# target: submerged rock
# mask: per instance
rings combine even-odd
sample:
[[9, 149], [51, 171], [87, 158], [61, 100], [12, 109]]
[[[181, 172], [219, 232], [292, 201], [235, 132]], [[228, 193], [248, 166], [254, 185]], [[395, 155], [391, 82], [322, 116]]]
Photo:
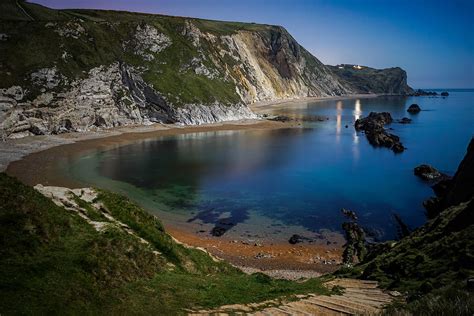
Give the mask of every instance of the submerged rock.
[[407, 109], [407, 113], [408, 112], [412, 114], [420, 113], [421, 109], [418, 105], [419, 104], [413, 104]]
[[441, 95], [442, 96], [444, 97], [449, 96], [449, 93], [447, 92], [442, 92]]
[[403, 118], [398, 120], [397, 122], [401, 124], [408, 124], [412, 122], [412, 120], [410, 118], [404, 117]]
[[215, 237], [219, 237], [223, 235], [224, 235], [227, 230], [227, 229], [221, 226], [216, 226], [210, 231], [211, 235]]
[[368, 140], [370, 144], [376, 147], [386, 147], [392, 149], [395, 153], [399, 153], [404, 152], [405, 148], [400, 141], [399, 137], [393, 134], [387, 132], [384, 127], [385, 124], [389, 124], [393, 122], [391, 115], [387, 112], [377, 113], [372, 111], [367, 117], [356, 120], [354, 127], [358, 131], [364, 131]]

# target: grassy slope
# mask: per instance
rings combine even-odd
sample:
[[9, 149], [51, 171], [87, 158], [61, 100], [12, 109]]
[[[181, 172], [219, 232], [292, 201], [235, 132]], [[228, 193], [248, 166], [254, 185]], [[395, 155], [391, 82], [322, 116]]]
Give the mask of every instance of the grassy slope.
[[339, 270], [339, 275], [378, 280], [383, 287], [407, 293], [409, 304], [406, 308], [417, 314], [427, 315], [446, 310], [446, 315], [455, 314], [461, 315], [469, 311], [474, 313], [474, 295], [466, 290], [466, 280], [474, 275], [474, 200], [471, 201], [446, 209], [437, 217], [418, 229], [409, 236], [393, 244], [388, 243], [379, 247], [361, 264], [351, 269]]
[[[4, 174], [0, 174], [0, 311], [1, 315], [16, 314], [126, 313], [147, 314], [159, 312], [166, 314], [182, 313], [182, 308], [213, 307], [224, 304], [253, 302], [291, 294], [311, 292], [325, 292], [319, 280], [312, 280], [302, 283], [273, 280], [261, 274], [249, 276], [222, 262], [215, 262], [207, 255], [199, 250], [189, 249], [175, 243], [164, 231], [159, 221], [128, 200], [118, 195], [102, 191], [99, 198], [115, 218], [127, 224], [140, 236], [150, 242], [151, 246], [142, 244], [134, 237], [119, 229], [110, 228], [100, 234], [79, 216], [58, 206], [33, 189]], [[162, 255], [156, 256], [152, 250], [160, 251]], [[96, 215], [94, 220], [102, 220]]]

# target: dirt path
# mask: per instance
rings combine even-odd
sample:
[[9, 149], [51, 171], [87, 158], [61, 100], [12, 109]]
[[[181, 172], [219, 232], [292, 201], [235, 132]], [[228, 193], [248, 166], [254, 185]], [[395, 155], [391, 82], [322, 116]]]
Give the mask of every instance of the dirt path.
[[214, 310], [191, 312], [190, 315], [273, 315], [375, 315], [379, 314], [385, 305], [389, 304], [396, 299], [400, 298], [400, 294], [396, 292], [386, 292], [379, 288], [377, 281], [370, 281], [351, 279], [336, 279], [325, 284], [329, 287], [340, 286], [344, 288], [342, 295], [335, 295], [329, 296], [309, 294], [297, 296], [297, 300], [287, 302], [275, 300], [256, 304], [234, 305], [223, 306]]

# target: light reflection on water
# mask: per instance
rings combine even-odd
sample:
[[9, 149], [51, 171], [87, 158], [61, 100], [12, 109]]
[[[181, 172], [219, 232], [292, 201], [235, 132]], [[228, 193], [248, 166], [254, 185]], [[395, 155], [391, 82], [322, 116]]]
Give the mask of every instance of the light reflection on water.
[[[424, 220], [422, 201], [432, 195], [431, 188], [412, 175], [413, 166], [427, 162], [450, 174], [454, 172], [474, 131], [470, 121], [474, 115], [474, 93], [452, 93], [449, 98], [404, 98], [394, 97], [329, 101], [309, 103], [297, 108], [275, 110], [275, 114], [282, 114], [294, 117], [318, 116], [329, 117], [329, 121], [304, 123], [304, 128], [273, 130], [239, 131], [225, 131], [184, 134], [140, 142], [91, 155], [71, 163], [70, 168], [72, 176], [92, 185], [113, 189], [127, 185], [126, 193], [140, 202], [147, 200], [148, 206], [173, 214], [190, 214], [186, 217], [210, 222], [230, 215], [237, 226], [239, 222], [252, 223], [255, 214], [290, 225], [300, 225], [313, 231], [323, 228], [339, 229], [342, 219], [340, 208], [356, 209], [362, 222], [382, 239], [392, 237], [395, 230], [391, 217], [396, 212], [412, 227], [420, 225]], [[353, 122], [371, 111], [389, 111], [395, 119], [407, 116], [406, 107], [415, 102], [427, 110], [413, 117], [412, 125], [392, 124], [393, 133], [399, 135], [407, 150], [402, 155], [395, 155], [390, 150], [370, 147], [364, 135], [354, 132]]]

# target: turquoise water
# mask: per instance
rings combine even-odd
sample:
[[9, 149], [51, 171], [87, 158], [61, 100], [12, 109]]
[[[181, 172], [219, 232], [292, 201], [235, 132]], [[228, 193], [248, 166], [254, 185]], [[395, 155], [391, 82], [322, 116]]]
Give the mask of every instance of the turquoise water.
[[[339, 230], [343, 219], [340, 209], [345, 208], [357, 211], [362, 224], [379, 239], [393, 238], [395, 233], [393, 214], [397, 213], [413, 229], [425, 221], [422, 201], [433, 195], [430, 186], [413, 176], [413, 168], [422, 163], [428, 163], [448, 174], [453, 174], [464, 155], [468, 143], [474, 132], [474, 91], [451, 91], [448, 98], [418, 97], [385, 97], [308, 103], [296, 108], [275, 111], [275, 113], [301, 117], [318, 115], [328, 117], [327, 121], [304, 124], [301, 128], [273, 130], [204, 132], [153, 139], [94, 153], [68, 162], [66, 169], [75, 179], [84, 183], [126, 193], [150, 210], [175, 214], [183, 221], [209, 223], [219, 225], [224, 223], [228, 229], [237, 229], [240, 223], [255, 221], [256, 215], [287, 225], [298, 225], [315, 232], [323, 228]], [[367, 115], [371, 111], [389, 111], [394, 118], [411, 117], [413, 123], [405, 125], [394, 123], [389, 126], [407, 148], [403, 154], [396, 154], [385, 148], [373, 148], [367, 141], [364, 135], [354, 132], [353, 123], [356, 118]], [[423, 111], [416, 115], [410, 115], [405, 111], [411, 103], [418, 103]]]

